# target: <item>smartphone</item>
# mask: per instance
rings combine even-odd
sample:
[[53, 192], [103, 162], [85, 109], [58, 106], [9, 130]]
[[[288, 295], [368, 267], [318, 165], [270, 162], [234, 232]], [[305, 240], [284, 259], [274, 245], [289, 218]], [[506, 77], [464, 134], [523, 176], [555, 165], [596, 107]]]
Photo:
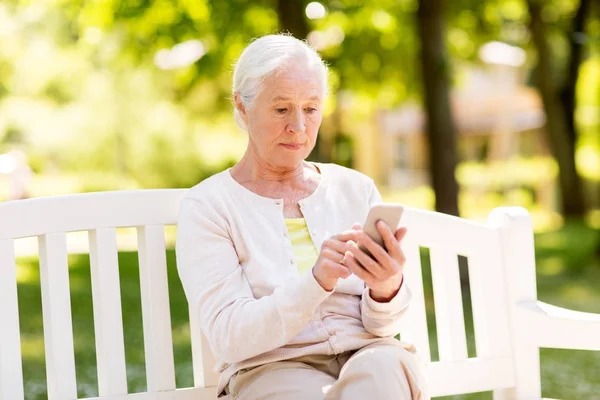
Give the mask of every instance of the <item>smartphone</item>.
[[[404, 209], [403, 205], [383, 203], [381, 204], [376, 204], [371, 207], [362, 229], [377, 243], [385, 249], [385, 245], [381, 236], [375, 224], [380, 220], [381, 220], [387, 224], [394, 233], [399, 225]], [[359, 243], [359, 248], [366, 253], [371, 256], [370, 252], [363, 245]]]

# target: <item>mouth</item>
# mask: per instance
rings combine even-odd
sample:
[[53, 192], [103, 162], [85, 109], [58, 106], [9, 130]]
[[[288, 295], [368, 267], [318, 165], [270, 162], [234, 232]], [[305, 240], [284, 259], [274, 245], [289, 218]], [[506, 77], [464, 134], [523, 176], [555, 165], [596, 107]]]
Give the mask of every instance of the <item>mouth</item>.
[[303, 144], [301, 143], [281, 143], [280, 145], [285, 148], [291, 150], [298, 150], [303, 147]]

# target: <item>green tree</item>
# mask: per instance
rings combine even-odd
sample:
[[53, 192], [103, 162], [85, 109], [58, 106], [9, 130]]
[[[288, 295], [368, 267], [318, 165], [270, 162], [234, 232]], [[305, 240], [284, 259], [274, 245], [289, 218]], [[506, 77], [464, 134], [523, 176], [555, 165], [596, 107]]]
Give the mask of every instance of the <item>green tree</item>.
[[277, 10], [279, 25], [282, 31], [291, 33], [295, 37], [301, 39], [305, 39], [309, 32], [309, 27], [305, 15], [305, 8], [307, 3], [303, 0], [277, 0]]
[[[582, 181], [576, 169], [575, 156], [574, 107], [574, 99], [566, 99], [568, 104], [561, 102], [560, 89], [556, 84], [552, 68], [553, 62], [553, 56], [547, 40], [547, 29], [542, 17], [543, 3], [537, 0], [527, 0], [530, 14], [530, 29], [537, 52], [538, 60], [536, 71], [536, 81], [542, 97], [547, 120], [546, 130], [552, 152], [559, 166], [559, 180], [563, 212], [566, 217], [583, 217], [585, 210], [585, 206]], [[571, 91], [574, 97], [574, 88], [569, 86], [576, 84], [580, 61], [580, 56], [575, 52], [569, 56], [574, 57], [572, 67], [575, 71], [575, 76], [570, 76], [566, 83], [567, 91]]]
[[587, 40], [585, 25], [592, 8], [592, 0], [580, 0], [580, 3], [572, 22], [572, 27], [566, 34], [569, 44], [569, 56], [567, 61], [566, 76], [560, 90], [560, 95], [561, 101], [565, 110], [568, 137], [574, 149], [577, 137], [577, 132], [575, 120], [576, 102], [576, 88], [580, 73], [580, 69], [584, 56], [585, 50], [584, 45]]
[[435, 194], [435, 206], [438, 211], [458, 216], [458, 186], [455, 175], [455, 171], [457, 163], [456, 142], [456, 130], [450, 109], [449, 98], [450, 81], [449, 76], [449, 58], [446, 51], [445, 30], [445, 0], [420, 0], [417, 14], [419, 35], [421, 40], [421, 56], [420, 60], [422, 69], [423, 95], [427, 118], [427, 128], [431, 177]]

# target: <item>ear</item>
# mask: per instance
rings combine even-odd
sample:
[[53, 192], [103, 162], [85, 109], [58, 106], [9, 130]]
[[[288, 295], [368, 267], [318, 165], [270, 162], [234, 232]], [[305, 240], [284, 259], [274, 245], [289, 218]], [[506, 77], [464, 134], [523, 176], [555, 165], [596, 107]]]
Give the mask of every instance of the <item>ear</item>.
[[244, 122], [247, 124], [247, 111], [245, 106], [244, 105], [238, 92], [234, 93], [234, 103], [237, 110]]

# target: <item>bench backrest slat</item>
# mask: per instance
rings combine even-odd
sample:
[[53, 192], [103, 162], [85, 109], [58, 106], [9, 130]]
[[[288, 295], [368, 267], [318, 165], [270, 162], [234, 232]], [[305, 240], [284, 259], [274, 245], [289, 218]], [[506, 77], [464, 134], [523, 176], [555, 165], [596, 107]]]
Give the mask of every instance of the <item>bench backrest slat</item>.
[[511, 354], [511, 334], [509, 328], [506, 292], [506, 278], [504, 274], [502, 254], [498, 236], [497, 240], [488, 240], [478, 243], [478, 249], [469, 255], [469, 272], [476, 350], [478, 357], [502, 357]]
[[460, 277], [459, 273], [458, 256], [446, 248], [431, 248], [430, 255], [434, 296], [437, 335], [439, 350], [439, 357], [441, 361], [459, 361], [468, 359]]
[[14, 254], [14, 240], [0, 240], [0, 400], [23, 399], [23, 378], [21, 364], [21, 354], [19, 320], [16, 272], [16, 266]]
[[175, 389], [175, 375], [168, 290], [166, 255], [164, 229], [161, 224], [138, 227], [139, 262], [145, 353], [148, 392], [155, 392]]
[[98, 388], [100, 396], [127, 394], [127, 381], [124, 342], [119, 273], [117, 250], [116, 228], [100, 228], [89, 232], [90, 261], [95, 335], [98, 379]]
[[190, 330], [192, 337], [191, 344], [194, 375], [194, 384], [197, 386], [216, 386], [218, 383], [218, 375], [213, 371], [216, 361], [211, 351], [206, 337], [201, 333], [199, 318], [199, 312], [190, 305], [189, 314], [190, 326]]
[[431, 358], [425, 302], [419, 244], [416, 240], [416, 236], [412, 234], [412, 229], [411, 234], [407, 234], [404, 239], [402, 248], [406, 258], [404, 273], [404, 278], [412, 293], [411, 302], [402, 323], [401, 330], [401, 339], [410, 343], [413, 343], [418, 350], [421, 358], [425, 363], [429, 363]]
[[78, 397], [77, 396], [73, 336], [67, 251], [65, 233], [52, 233], [39, 236], [40, 284], [41, 282], [44, 337], [46, 360], [46, 369], [49, 400], [60, 400]]

